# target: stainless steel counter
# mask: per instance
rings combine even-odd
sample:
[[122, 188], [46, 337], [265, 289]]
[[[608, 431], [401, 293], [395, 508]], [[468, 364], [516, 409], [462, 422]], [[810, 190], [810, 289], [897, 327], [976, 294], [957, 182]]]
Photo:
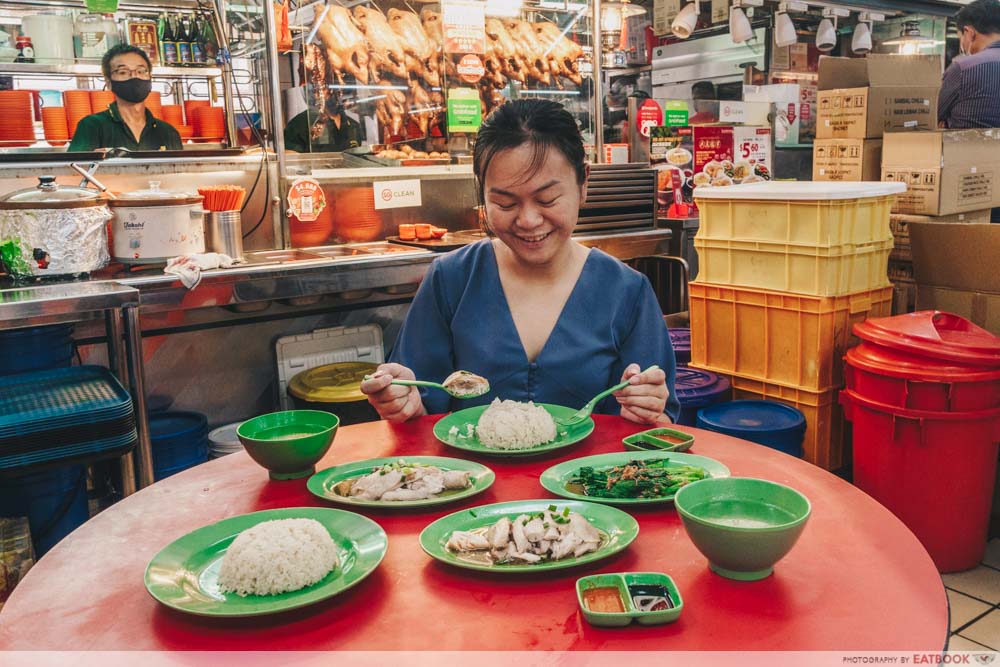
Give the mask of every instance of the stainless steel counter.
[[[0, 330], [55, 323], [95, 321], [103, 317], [110, 367], [127, 386], [134, 400], [139, 442], [136, 470], [139, 488], [153, 483], [152, 455], [146, 415], [142, 337], [212, 327], [223, 327], [260, 317], [260, 313], [273, 307], [267, 318], [291, 319], [331, 309], [365, 309], [381, 303], [405, 304], [411, 299], [437, 252], [376, 242], [294, 250], [280, 250], [247, 253], [248, 263], [228, 269], [204, 271], [200, 284], [193, 290], [186, 289], [177, 278], [156, 268], [95, 276], [87, 279], [29, 285], [0, 284]], [[671, 230], [650, 230], [638, 232], [574, 237], [584, 245], [599, 248], [621, 259], [666, 252]], [[136, 490], [131, 454], [122, 463], [126, 494]]]

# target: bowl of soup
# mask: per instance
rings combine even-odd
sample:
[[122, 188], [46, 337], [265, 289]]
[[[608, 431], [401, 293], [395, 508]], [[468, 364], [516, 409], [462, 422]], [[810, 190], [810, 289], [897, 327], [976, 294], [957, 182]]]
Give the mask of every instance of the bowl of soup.
[[799, 538], [811, 513], [810, 501], [797, 490], [779, 483], [753, 478], [728, 477], [703, 479], [682, 487], [675, 496], [674, 503], [686, 532], [696, 547], [708, 560], [710, 569], [720, 575], [732, 579], [750, 581], [765, 578], [773, 572], [775, 564], [787, 555]]
[[315, 471], [315, 465], [329, 450], [339, 426], [339, 418], [332, 413], [316, 410], [289, 410], [257, 416], [243, 423], [237, 428], [237, 436], [252, 459], [268, 471], [272, 479], [282, 480], [295, 479], [312, 475]]

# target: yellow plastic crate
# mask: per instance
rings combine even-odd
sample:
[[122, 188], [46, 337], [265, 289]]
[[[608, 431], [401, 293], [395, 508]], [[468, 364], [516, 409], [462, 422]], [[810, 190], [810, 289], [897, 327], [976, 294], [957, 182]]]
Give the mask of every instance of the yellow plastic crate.
[[905, 185], [898, 183], [860, 182], [852, 183], [830, 182], [793, 182], [775, 181], [725, 187], [697, 188], [694, 194], [700, 213], [700, 224], [696, 239], [756, 241], [825, 248], [873, 243], [890, 237], [889, 215], [897, 194], [905, 191]]
[[804, 460], [827, 470], [835, 470], [851, 462], [850, 438], [845, 435], [846, 426], [839, 400], [839, 388], [821, 392], [812, 392], [802, 389], [791, 388], [736, 376], [731, 376], [734, 400], [749, 399], [760, 399], [773, 400], [796, 408], [802, 412], [806, 420], [806, 430], [803, 443]]
[[820, 297], [754, 290], [707, 284], [699, 281], [689, 284], [689, 307], [691, 338], [691, 365], [717, 372], [810, 391], [823, 391], [843, 385], [843, 356], [848, 348], [857, 342], [852, 333], [852, 326], [870, 317], [889, 316], [894, 292], [891, 286], [838, 297]]
[[886, 237], [877, 242], [861, 245], [848, 245], [826, 248], [751, 241], [719, 240], [707, 240], [696, 237], [694, 244], [699, 256], [699, 279], [707, 283], [737, 286], [821, 296], [838, 296], [888, 286], [887, 269], [888, 257], [893, 248], [893, 237]]

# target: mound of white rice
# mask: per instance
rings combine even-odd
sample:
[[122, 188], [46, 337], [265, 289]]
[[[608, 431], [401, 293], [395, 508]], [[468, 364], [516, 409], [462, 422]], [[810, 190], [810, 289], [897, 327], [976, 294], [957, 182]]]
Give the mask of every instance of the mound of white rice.
[[551, 415], [542, 407], [531, 402], [523, 403], [511, 400], [495, 399], [480, 417], [476, 430], [479, 442], [488, 447], [500, 449], [521, 449], [528, 448], [552, 441], [556, 436], [556, 425]]
[[230, 546], [223, 558], [218, 580], [220, 590], [242, 596], [253, 595], [271, 595], [297, 590], [320, 581], [338, 565], [337, 549], [329, 533], [318, 521], [311, 519], [284, 519], [263, 522], [240, 533]]

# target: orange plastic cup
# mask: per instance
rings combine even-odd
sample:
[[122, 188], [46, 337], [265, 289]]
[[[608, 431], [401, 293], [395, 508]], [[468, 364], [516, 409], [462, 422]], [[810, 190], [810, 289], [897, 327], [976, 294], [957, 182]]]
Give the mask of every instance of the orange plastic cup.
[[417, 238], [423, 240], [431, 239], [433, 237], [432, 230], [432, 225], [428, 224], [416, 224], [414, 225]]
[[416, 235], [415, 225], [411, 224], [399, 224], [399, 238], [402, 240], [416, 240], [417, 236]]

